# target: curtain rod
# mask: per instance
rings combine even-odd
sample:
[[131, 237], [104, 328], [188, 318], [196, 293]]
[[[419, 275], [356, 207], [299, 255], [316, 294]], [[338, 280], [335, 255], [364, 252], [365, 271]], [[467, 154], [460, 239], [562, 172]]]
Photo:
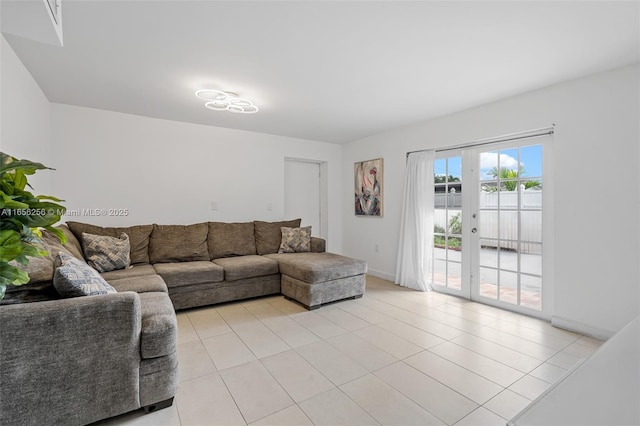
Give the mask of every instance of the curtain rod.
[[[468, 148], [496, 143], [516, 140], [530, 138], [547, 135], [554, 135], [555, 123], [552, 126], [528, 131], [515, 133], [506, 135], [474, 141], [435, 150], [435, 152], [442, 152], [464, 148]], [[407, 152], [406, 157], [413, 153], [429, 151], [427, 148], [422, 150], [419, 150]]]

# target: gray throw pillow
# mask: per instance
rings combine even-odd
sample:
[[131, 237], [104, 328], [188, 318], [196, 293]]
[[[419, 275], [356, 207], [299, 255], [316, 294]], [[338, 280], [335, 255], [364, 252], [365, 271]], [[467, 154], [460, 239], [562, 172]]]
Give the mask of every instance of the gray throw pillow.
[[104, 280], [97, 271], [82, 261], [63, 252], [59, 252], [55, 262], [56, 269], [54, 275], [53, 284], [58, 293], [64, 297], [71, 297], [99, 295], [118, 292]]
[[99, 272], [107, 272], [120, 269], [124, 269], [130, 266], [130, 243], [127, 233], [121, 233], [120, 238], [82, 233], [82, 244], [85, 257], [88, 265], [94, 268]]
[[291, 253], [310, 252], [311, 246], [311, 226], [297, 228], [281, 227], [282, 238], [280, 247], [277, 253]]

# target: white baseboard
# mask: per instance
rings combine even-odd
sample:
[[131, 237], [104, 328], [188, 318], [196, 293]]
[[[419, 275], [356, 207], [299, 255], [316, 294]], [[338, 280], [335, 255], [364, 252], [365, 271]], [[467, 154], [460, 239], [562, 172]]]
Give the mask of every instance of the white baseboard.
[[393, 283], [396, 277], [390, 274], [375, 270], [373, 270], [369, 269], [367, 273], [367, 274], [383, 279], [390, 281]]
[[606, 340], [615, 334], [615, 331], [603, 329], [573, 320], [557, 316], [552, 316], [551, 320], [551, 324], [556, 327], [586, 335], [602, 340]]

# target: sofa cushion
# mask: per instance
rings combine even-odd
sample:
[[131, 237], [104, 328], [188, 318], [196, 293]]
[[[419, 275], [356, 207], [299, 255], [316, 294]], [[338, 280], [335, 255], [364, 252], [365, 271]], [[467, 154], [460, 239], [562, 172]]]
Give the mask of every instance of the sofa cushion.
[[47, 245], [52, 261], [54, 261], [59, 251], [65, 252], [79, 259], [84, 259], [82, 247], [80, 242], [67, 226], [65, 224], [61, 224], [55, 227], [64, 233], [67, 240], [63, 245], [56, 235], [47, 230], [42, 230], [42, 240]]
[[278, 253], [290, 253], [309, 252], [311, 249], [311, 226], [307, 226], [305, 227], [295, 228], [281, 227], [282, 238]]
[[152, 265], [146, 264], [141, 264], [139, 265], [131, 266], [125, 269], [116, 270], [107, 272], [101, 273], [102, 277], [109, 282], [113, 280], [136, 277], [146, 276], [153, 275], [151, 276], [158, 275]]
[[128, 235], [130, 242], [130, 256], [131, 264], [146, 264], [150, 263], [149, 256], [149, 238], [153, 228], [153, 225], [139, 225], [127, 227], [104, 227], [83, 223], [70, 221], [66, 223], [70, 229], [78, 240], [82, 240], [82, 233], [86, 233], [98, 235], [104, 235], [114, 237], [119, 237], [123, 232]]
[[226, 281], [234, 281], [249, 278], [264, 276], [278, 273], [279, 271], [277, 262], [271, 259], [255, 255], [217, 259], [212, 262], [224, 268], [224, 277]]
[[207, 241], [210, 259], [248, 255], [256, 255], [256, 248], [253, 222], [235, 223], [209, 222], [208, 227], [208, 234]]
[[0, 301], [0, 305], [4, 305], [37, 302], [61, 299], [61, 297], [53, 286], [52, 281], [47, 282], [49, 283], [43, 283], [27, 284], [19, 286], [8, 285], [7, 290], [4, 296]]
[[364, 261], [343, 256], [332, 253], [323, 252], [325, 253], [295, 253], [273, 254], [265, 256], [277, 261], [281, 273], [308, 283], [315, 283], [364, 274], [367, 270], [367, 263]]
[[172, 354], [176, 351], [177, 339], [177, 320], [171, 301], [166, 293], [160, 292], [149, 292], [139, 294], [142, 320], [140, 348], [140, 352], [143, 359], [147, 359], [159, 357]]
[[155, 270], [163, 279], [168, 287], [172, 287], [224, 281], [224, 270], [218, 265], [209, 261], [193, 261], [191, 262], [165, 263], [158, 263], [153, 265]]
[[131, 291], [138, 293], [155, 292], [168, 292], [167, 286], [162, 278], [158, 275], [154, 273], [153, 275], [147, 275], [122, 278], [111, 280], [109, 282], [118, 292]]
[[129, 239], [126, 233], [122, 233], [119, 238], [83, 233], [82, 238], [83, 249], [87, 263], [99, 272], [107, 272], [127, 268], [130, 264], [130, 248]]
[[207, 223], [199, 223], [191, 225], [153, 225], [153, 230], [150, 236], [149, 251], [149, 256], [151, 263], [179, 262], [192, 261], [209, 261], [207, 242], [208, 227]]
[[62, 297], [71, 297], [99, 295], [118, 292], [104, 280], [96, 270], [92, 268], [84, 262], [63, 252], [60, 252], [55, 264], [56, 268], [54, 275], [53, 284], [55, 288]]
[[276, 222], [272, 222], [254, 221], [255, 236], [257, 255], [263, 255], [273, 253], [277, 253], [282, 240], [281, 227], [295, 228], [300, 226], [301, 219], [295, 219], [295, 220]]
[[311, 252], [325, 252], [326, 250], [326, 240], [322, 238], [312, 236], [311, 238], [310, 249]]
[[[67, 238], [67, 242], [63, 245], [56, 235], [46, 230], [42, 230], [42, 241], [44, 248], [48, 251], [48, 255], [43, 257], [38, 258], [30, 257], [28, 265], [21, 265], [14, 261], [10, 262], [12, 266], [16, 266], [26, 271], [30, 278], [28, 286], [39, 284], [41, 285], [30, 287], [30, 291], [35, 290], [40, 290], [46, 288], [52, 288], [52, 283], [54, 272], [54, 261], [60, 251], [64, 252], [79, 259], [84, 260], [82, 250], [78, 241], [75, 237], [65, 225], [59, 225], [58, 228], [64, 233]], [[22, 286], [7, 286], [7, 292], [18, 291], [24, 291], [28, 287]]]
[[51, 281], [53, 278], [54, 271], [53, 260], [49, 255], [37, 258], [35, 257], [30, 257], [28, 265], [23, 265], [14, 260], [14, 261], [9, 262], [10, 265], [24, 270], [29, 276], [29, 281], [27, 285], [17, 286], [9, 285], [5, 288], [7, 292], [18, 291], [28, 285], [34, 289], [39, 288], [43, 288], [51, 285]]

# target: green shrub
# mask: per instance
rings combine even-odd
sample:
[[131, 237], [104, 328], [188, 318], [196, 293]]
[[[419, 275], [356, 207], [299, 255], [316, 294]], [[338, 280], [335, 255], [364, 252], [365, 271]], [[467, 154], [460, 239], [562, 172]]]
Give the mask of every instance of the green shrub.
[[30, 280], [26, 271], [15, 264], [28, 265], [30, 257], [42, 257], [48, 255], [42, 244], [40, 228], [44, 228], [56, 235], [62, 242], [66, 242], [66, 238], [61, 230], [52, 227], [60, 220], [66, 209], [55, 202], [63, 201], [54, 197], [41, 195], [35, 196], [24, 188], [28, 186], [32, 189], [27, 180], [27, 176], [34, 174], [37, 170], [50, 169], [42, 164], [16, 158], [0, 152], [0, 300], [4, 297], [7, 285], [20, 285], [25, 284]]

